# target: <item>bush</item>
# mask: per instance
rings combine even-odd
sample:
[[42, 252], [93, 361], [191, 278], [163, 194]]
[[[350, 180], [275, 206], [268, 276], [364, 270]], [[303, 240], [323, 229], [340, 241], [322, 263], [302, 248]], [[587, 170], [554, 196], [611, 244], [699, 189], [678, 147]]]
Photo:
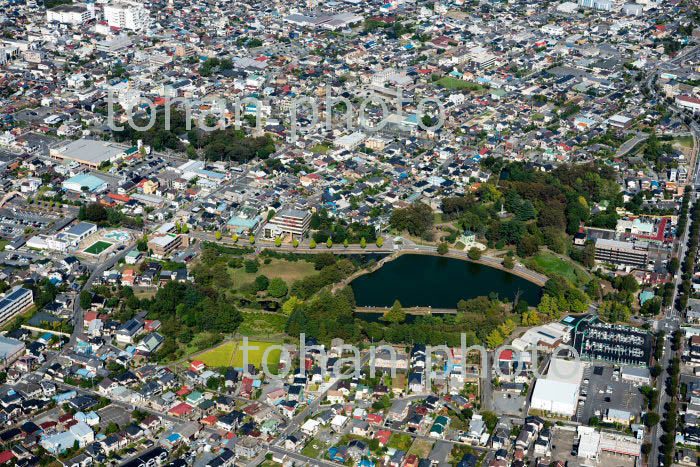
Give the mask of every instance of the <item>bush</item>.
[[481, 256], [482, 253], [480, 249], [476, 247], [472, 247], [468, 252], [468, 257], [473, 260], [478, 260], [482, 257]]

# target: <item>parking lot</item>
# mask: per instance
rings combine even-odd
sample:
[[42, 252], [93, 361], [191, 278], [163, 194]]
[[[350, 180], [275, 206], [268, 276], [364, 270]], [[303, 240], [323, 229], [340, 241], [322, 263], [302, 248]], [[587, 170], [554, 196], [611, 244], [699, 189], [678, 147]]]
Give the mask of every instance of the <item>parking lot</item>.
[[525, 408], [526, 398], [518, 394], [502, 391], [493, 391], [493, 402], [496, 413], [516, 415], [521, 414], [520, 409]]
[[576, 416], [576, 422], [587, 423], [591, 417], [597, 417], [602, 421], [608, 409], [616, 409], [625, 410], [633, 414], [638, 421], [644, 399], [639, 389], [640, 385], [622, 381], [614, 374], [614, 366], [605, 366], [599, 363], [595, 363], [586, 366], [581, 387], [580, 400], [586, 397], [583, 406], [579, 405]]
[[576, 431], [570, 431], [558, 428], [553, 431], [552, 450], [552, 455], [551, 459], [564, 462], [567, 466], [590, 465], [595, 465], [601, 467], [631, 467], [635, 465], [634, 457], [621, 455], [615, 455], [608, 453], [601, 453], [597, 464], [594, 460], [588, 460], [572, 455], [572, 450], [577, 441], [577, 436]]
[[114, 405], [110, 405], [97, 412], [100, 417], [100, 425], [105, 426], [111, 423], [116, 423], [120, 427], [126, 427], [130, 422], [130, 412], [125, 408]]

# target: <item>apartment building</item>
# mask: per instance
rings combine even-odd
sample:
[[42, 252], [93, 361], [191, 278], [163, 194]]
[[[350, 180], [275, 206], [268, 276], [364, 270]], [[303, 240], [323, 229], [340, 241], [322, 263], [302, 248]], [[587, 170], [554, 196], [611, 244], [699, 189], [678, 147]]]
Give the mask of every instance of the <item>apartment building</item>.
[[645, 244], [636, 242], [626, 242], [604, 239], [596, 239], [595, 246], [595, 260], [604, 263], [641, 268], [646, 268], [649, 258], [648, 249]]
[[32, 290], [24, 288], [20, 286], [16, 286], [7, 293], [0, 301], [0, 325], [5, 323], [18, 314], [24, 311], [33, 305], [33, 294]]

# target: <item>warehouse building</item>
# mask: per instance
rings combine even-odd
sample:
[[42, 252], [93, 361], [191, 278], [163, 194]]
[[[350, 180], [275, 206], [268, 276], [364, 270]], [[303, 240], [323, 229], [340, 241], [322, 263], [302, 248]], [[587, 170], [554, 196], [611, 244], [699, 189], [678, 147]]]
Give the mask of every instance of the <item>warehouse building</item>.
[[2, 362], [2, 366], [6, 367], [13, 363], [18, 358], [24, 353], [25, 345], [22, 341], [10, 338], [4, 336], [0, 336], [0, 362]]
[[92, 193], [96, 193], [104, 190], [108, 186], [107, 182], [96, 176], [89, 174], [79, 174], [66, 180], [62, 184], [63, 190], [81, 193], [86, 191]]
[[50, 149], [50, 157], [55, 160], [60, 161], [74, 161], [85, 167], [95, 170], [97, 170], [103, 162], [114, 162], [124, 156], [124, 150], [107, 142], [83, 139], [71, 142], [66, 145], [54, 149]]
[[25, 311], [33, 305], [33, 294], [32, 290], [24, 288], [20, 286], [14, 286], [0, 301], [0, 324], [4, 324], [15, 316]]
[[530, 408], [549, 414], [557, 416], [572, 417], [575, 413], [583, 371], [583, 365], [578, 361], [570, 361], [557, 358], [553, 358], [546, 378], [541, 378], [537, 380], [534, 388]]

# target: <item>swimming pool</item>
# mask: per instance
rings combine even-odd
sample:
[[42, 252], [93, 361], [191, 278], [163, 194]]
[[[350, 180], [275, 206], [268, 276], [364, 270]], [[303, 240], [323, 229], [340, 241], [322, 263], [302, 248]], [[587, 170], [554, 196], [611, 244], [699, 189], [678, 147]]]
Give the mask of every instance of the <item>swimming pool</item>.
[[106, 234], [104, 234], [104, 238], [112, 240], [116, 242], [123, 243], [127, 242], [128, 241], [130, 237], [128, 233], [121, 231], [113, 231]]

